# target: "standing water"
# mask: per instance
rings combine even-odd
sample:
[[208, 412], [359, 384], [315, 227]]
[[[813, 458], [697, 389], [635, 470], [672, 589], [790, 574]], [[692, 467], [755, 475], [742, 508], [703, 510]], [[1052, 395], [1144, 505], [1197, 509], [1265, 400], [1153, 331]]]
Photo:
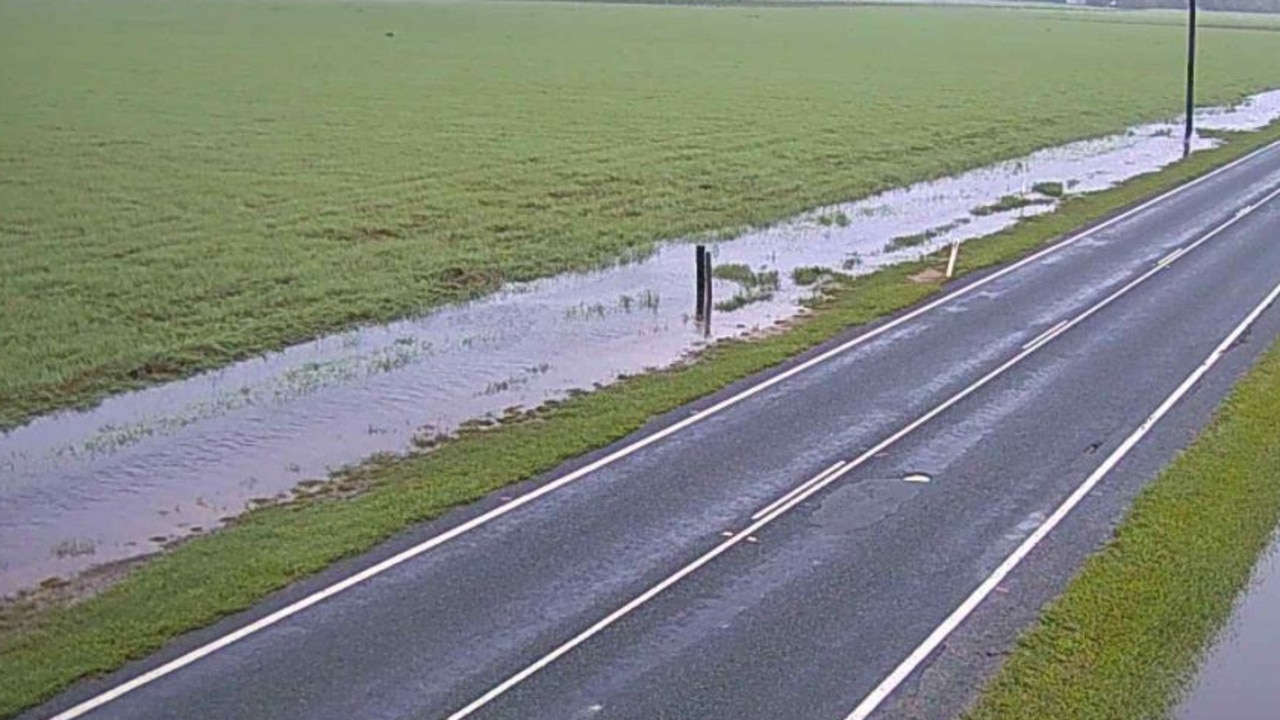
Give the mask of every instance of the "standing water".
[[[946, 245], [995, 233], [1028, 216], [1051, 211], [1065, 195], [1098, 191], [1172, 163], [1182, 155], [1176, 124], [1151, 124], [1118, 135], [1040, 151], [1024, 158], [814, 211], [715, 245], [716, 265], [743, 264], [737, 280], [716, 279], [714, 293], [720, 304], [709, 333], [691, 318], [694, 302], [693, 249], [684, 243], [667, 243], [643, 259], [596, 271], [510, 285], [488, 299], [439, 309], [423, 316], [330, 336], [177, 382], [109, 398], [93, 410], [53, 413], [0, 436], [0, 595], [14, 594], [52, 576], [67, 576], [96, 565], [143, 555], [176, 538], [216, 526], [252, 505], [377, 453], [409, 451], [420, 440], [446, 435], [470, 420], [498, 417], [514, 407], [529, 409], [577, 390], [614, 382], [619, 376], [671, 365], [710, 342], [752, 333], [795, 316], [812, 289], [793, 281], [793, 270], [818, 267], [857, 275], [916, 258]], [[1257, 130], [1280, 117], [1280, 91], [1271, 91], [1237, 106], [1207, 110], [1198, 118], [1202, 129]], [[1212, 147], [1216, 141], [1198, 138], [1195, 148]]]
[[1204, 660], [1199, 676], [1176, 714], [1178, 720], [1270, 720], [1280, 714], [1280, 687], [1274, 680], [1280, 676], [1280, 539], [1265, 554], [1255, 569], [1251, 583], [1224, 632]]

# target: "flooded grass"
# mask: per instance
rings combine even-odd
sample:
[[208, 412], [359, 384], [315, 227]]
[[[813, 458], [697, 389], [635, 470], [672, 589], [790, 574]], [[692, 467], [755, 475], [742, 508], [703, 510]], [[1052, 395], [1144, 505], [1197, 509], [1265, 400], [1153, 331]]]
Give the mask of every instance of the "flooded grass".
[[727, 300], [716, 302], [714, 306], [715, 310], [726, 313], [738, 310], [755, 303], [767, 302], [774, 298], [774, 293], [767, 290], [752, 289], [754, 290], [739, 290]]
[[[927, 244], [937, 238], [947, 235], [965, 223], [958, 221], [916, 233], [895, 237], [884, 245], [882, 252], [887, 253], [892, 253], [906, 249], [919, 247]], [[980, 214], [975, 210], [975, 215]], [[984, 213], [988, 215], [995, 213]]]
[[[711, 346], [695, 360], [659, 373], [633, 376], [595, 393], [579, 392], [514, 419], [459, 434], [423, 452], [400, 457], [380, 457], [344, 471], [310, 495], [285, 506], [266, 506], [241, 517], [229, 527], [179, 543], [147, 563], [136, 563], [110, 587], [72, 605], [53, 600], [33, 614], [30, 604], [0, 605], [0, 669], [7, 681], [0, 685], [0, 715], [9, 714], [48, 697], [79, 677], [109, 670], [152, 651], [176, 635], [252, 605], [264, 595], [374, 545], [415, 522], [437, 516], [509, 484], [549, 471], [564, 461], [626, 436], [653, 417], [778, 363], [852, 325], [864, 323], [923, 300], [942, 289], [943, 282], [915, 283], [908, 278], [946, 263], [938, 256], [842, 281], [808, 314], [755, 342], [733, 341]], [[1068, 198], [1057, 213], [1036, 216], [968, 246], [957, 267], [962, 274], [1015, 258], [1051, 239], [1202, 172], [1280, 136], [1280, 126], [1254, 136], [1235, 139], [1229, 147], [1200, 154], [1161, 174], [1138, 177], [1109, 192]], [[1221, 518], [1252, 503], [1233, 496], [1231, 504], [1206, 506], [1204, 512]], [[1271, 377], [1261, 384], [1273, 390], [1280, 385]], [[1280, 405], [1268, 396], [1267, 413]], [[1217, 547], [1237, 547], [1231, 539]]]
[[[507, 283], [644, 258], [658, 239], [726, 236], [819, 207], [1167, 116], [1182, 33], [1177, 26], [1072, 21], [1067, 14], [952, 8], [733, 8], [466, 2], [422, 3], [242, 2], [20, 0], [6, 4], [0, 30], [0, 199], [0, 308], [0, 427], [11, 427], [42, 412], [95, 402], [107, 394], [186, 376], [341, 330], [489, 295]], [[1202, 40], [1213, 51], [1200, 79], [1202, 103], [1224, 102], [1280, 82], [1280, 34], [1206, 29]], [[815, 227], [838, 231], [861, 216], [836, 209], [816, 216]]]
[[[921, 232], [894, 237], [882, 249], [882, 253], [893, 253], [926, 245], [937, 239], [942, 238], [969, 224], [973, 218], [969, 217], [962, 217], [941, 226], [933, 227]], [[973, 211], [973, 217], [987, 216], [1018, 208], [1008, 208], [1003, 210], [980, 213], [981, 208]]]
[[[1203, 650], [1231, 613], [1237, 596], [1246, 587], [1256, 561], [1270, 543], [1280, 518], [1280, 483], [1275, 482], [1280, 455], [1280, 348], [1278, 342], [1233, 392], [1213, 422], [1190, 447], [1141, 493], [1110, 543], [1088, 561], [1061, 598], [1046, 611], [1038, 626], [1024, 636], [967, 718], [971, 720], [1009, 720], [1025, 718], [1167, 718]], [[1237, 717], [1231, 702], [1212, 707], [1210, 717]]]
[[794, 269], [791, 274], [793, 284], [803, 287], [810, 286], [831, 275], [831, 270], [825, 267], [819, 266], [802, 266]]
[[762, 270], [758, 272], [751, 269], [748, 265], [741, 263], [729, 263], [713, 267], [713, 277], [735, 283], [744, 289], [752, 291], [759, 290], [769, 291], [779, 289], [779, 275], [776, 270], [770, 271]]
[[[267, 498], [286, 496], [302, 482], [324, 478], [373, 454], [407, 452], [432, 446], [462, 429], [508, 416], [510, 407], [533, 408], [652, 369], [672, 366], [717, 341], [761, 334], [823, 300], [829, 284], [806, 285], [816, 272], [865, 274], [924, 256], [943, 245], [991, 235], [1027, 218], [1166, 165], [1181, 156], [1181, 144], [1160, 124], [1133, 128], [1122, 134], [1045, 149], [1018, 159], [824, 208], [714, 243], [716, 312], [711, 326], [692, 320], [691, 246], [668, 242], [619, 266], [508, 285], [494, 295], [392, 323], [325, 337], [189, 379], [111, 398], [93, 410], [47, 416], [0, 437], [0, 543], [7, 551], [0, 573], [0, 595], [9, 595], [53, 575], [69, 577], [94, 565], [146, 554], [192, 526], [215, 527]], [[1257, 127], [1280, 115], [1280, 92], [1266, 93], [1228, 113], [1206, 108], [1201, 121], [1208, 127]], [[978, 216], [972, 211], [1045, 182], [1064, 182], [1063, 198]], [[91, 557], [49, 551], [67, 537], [90, 533], [98, 551]], [[930, 268], [909, 277], [925, 286], [937, 282], [940, 271]], [[1198, 152], [1228, 139], [1224, 136], [1194, 142]], [[813, 220], [821, 216], [846, 218], [826, 225]]]
[[1042, 182], [1038, 182], [1032, 185], [1032, 191], [1051, 198], [1061, 198], [1065, 193], [1066, 189], [1064, 183], [1056, 181], [1046, 181]]
[[1226, 716], [1236, 720], [1271, 720], [1280, 701], [1280, 687], [1275, 682], [1280, 656], [1275, 649], [1280, 646], [1280, 623], [1276, 620], [1280, 611], [1280, 545], [1274, 537], [1272, 544], [1260, 557], [1227, 625], [1207, 652], [1177, 709], [1170, 717], [1179, 720], [1217, 720]]
[[1019, 195], [1006, 195], [996, 202], [991, 204], [981, 206], [972, 210], [975, 216], [982, 217], [1007, 212], [1037, 205], [1046, 205], [1054, 203], [1052, 199], [1031, 197]]
[[831, 226], [846, 227], [851, 223], [850, 218], [844, 213], [838, 211], [834, 213], [826, 213], [819, 215], [816, 219], [819, 224], [823, 226]]
[[781, 286], [779, 272], [775, 270], [752, 270], [748, 265], [741, 263], [731, 263], [715, 266], [712, 271], [713, 277], [736, 284], [737, 288], [732, 296], [714, 304], [715, 310], [725, 313], [733, 312], [753, 304], [771, 301]]

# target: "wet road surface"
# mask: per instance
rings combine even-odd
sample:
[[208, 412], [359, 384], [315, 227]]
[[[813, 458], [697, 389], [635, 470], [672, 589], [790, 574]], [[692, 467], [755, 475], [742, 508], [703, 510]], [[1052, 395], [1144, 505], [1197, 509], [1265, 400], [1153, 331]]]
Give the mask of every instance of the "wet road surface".
[[[1280, 146], [1273, 147], [1161, 201], [999, 273], [971, 279], [951, 295], [876, 329], [849, 335], [795, 362], [662, 419], [645, 432], [524, 487], [538, 497], [506, 510], [497, 497], [406, 533], [402, 537], [105, 679], [82, 684], [30, 716], [50, 717], [151, 670], [159, 676], [85, 714], [94, 718], [845, 718], [1046, 524], [1089, 476], [1099, 487], [986, 596], [955, 634], [925, 655], [877, 711], [888, 716], [942, 717], [959, 708], [975, 684], [953, 660], [976, 647], [1004, 647], [1019, 627], [1001, 618], [1030, 618], [1089, 550], [1101, 543], [1136, 491], [1192, 437], [1233, 383], [1280, 332], [1280, 307], [1265, 306], [1280, 282]], [[371, 566], [377, 574], [207, 655], [168, 673], [167, 662]], [[1235, 330], [1240, 336], [1185, 396], [1178, 389]], [[1134, 432], [1170, 397], [1180, 398], [1136, 445]]]

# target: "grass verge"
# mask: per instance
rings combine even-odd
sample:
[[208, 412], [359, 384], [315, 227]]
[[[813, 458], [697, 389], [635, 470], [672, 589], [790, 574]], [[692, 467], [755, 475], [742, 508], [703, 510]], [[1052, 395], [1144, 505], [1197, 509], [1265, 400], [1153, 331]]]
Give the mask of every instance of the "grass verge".
[[1280, 521], [1280, 366], [1280, 345], [1278, 341], [1238, 386], [1197, 441], [1140, 494], [1107, 548], [1090, 558], [1062, 596], [1046, 610], [1037, 626], [1026, 634], [967, 716], [968, 720], [992, 720], [1076, 718], [1128, 720], [1165, 717], [1179, 699], [1179, 692], [1211, 638], [1229, 617], [1236, 597], [1247, 584], [1253, 567]]
[[[271, 592], [322, 569], [339, 559], [363, 552], [411, 524], [429, 519], [499, 488], [550, 471], [562, 462], [626, 436], [654, 417], [777, 364], [847, 329], [908, 307], [942, 290], [941, 281], [919, 282], [922, 270], [941, 267], [945, 258], [931, 257], [854, 279], [841, 279], [809, 315], [784, 332], [753, 341], [726, 342], [710, 349], [696, 362], [671, 370], [630, 378], [594, 393], [581, 395], [495, 429], [470, 431], [425, 453], [367, 463], [322, 486], [326, 491], [289, 505], [257, 509], [219, 532], [194, 539], [142, 565], [106, 591], [77, 604], [27, 614], [10, 608], [0, 622], [0, 716], [8, 715], [46, 699], [78, 678], [107, 671], [154, 651], [176, 636], [253, 605]], [[1280, 123], [1262, 132], [1239, 137], [1220, 149], [1199, 154], [1161, 173], [1138, 178], [1106, 193], [1068, 198], [1056, 213], [1032, 218], [1005, 232], [966, 244], [957, 270], [962, 274], [1013, 259], [1053, 239], [1222, 164], [1280, 136]]]

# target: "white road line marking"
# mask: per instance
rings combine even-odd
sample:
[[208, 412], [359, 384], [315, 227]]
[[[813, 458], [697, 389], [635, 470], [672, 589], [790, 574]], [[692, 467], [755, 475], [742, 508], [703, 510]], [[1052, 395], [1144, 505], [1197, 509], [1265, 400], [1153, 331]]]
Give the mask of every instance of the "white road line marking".
[[[990, 372], [852, 460], [807, 482], [763, 514], [757, 513], [752, 524], [597, 622], [449, 716], [447, 720], [462, 720], [568, 653], [705, 565], [801, 503], [859, 467], [901, 439], [988, 384], [1043, 347], [1044, 343], [1023, 350]], [[1160, 268], [1153, 267], [1064, 324], [1055, 337], [1084, 321], [1160, 272]], [[1188, 247], [1188, 251], [1198, 247], [1240, 220], [1243, 216], [1237, 216], [1212, 230]], [[1266, 200], [1280, 196], [1279, 187]]]
[[1032, 340], [1026, 343], [1022, 347], [1023, 350], [1033, 349], [1049, 341], [1065, 328], [1068, 322], [1064, 320], [1045, 331]]
[[956, 290], [744, 390], [692, 416], [688, 417], [489, 511], [274, 612], [59, 713], [49, 720], [73, 720], [136, 689], [183, 668], [236, 642], [271, 626], [349, 588], [362, 583], [461, 535], [507, 514], [522, 506], [746, 400], [793, 377], [861, 345], [943, 305], [965, 296], [1036, 261], [1139, 214], [1280, 146], [1277, 140], [1219, 168], [1164, 193], [1093, 227], [1071, 236], [987, 276]]
[[767, 506], [751, 516], [751, 520], [757, 520], [770, 512], [775, 508], [783, 504], [796, 494], [802, 491], [807, 487], [820, 481], [831, 473], [837, 470], [844, 465], [844, 461], [839, 461], [821, 472], [816, 476], [790, 491]]
[[1166, 267], [1178, 258], [1185, 253], [1185, 248], [1177, 248], [1155, 264], [1159, 267]]
[[1098, 466], [1072, 494], [967, 598], [887, 677], [863, 699], [846, 720], [865, 720], [973, 611], [1145, 436], [1158, 421], [1219, 361], [1232, 345], [1280, 295], [1279, 283], [1272, 290], [1215, 349], [1102, 464]]

